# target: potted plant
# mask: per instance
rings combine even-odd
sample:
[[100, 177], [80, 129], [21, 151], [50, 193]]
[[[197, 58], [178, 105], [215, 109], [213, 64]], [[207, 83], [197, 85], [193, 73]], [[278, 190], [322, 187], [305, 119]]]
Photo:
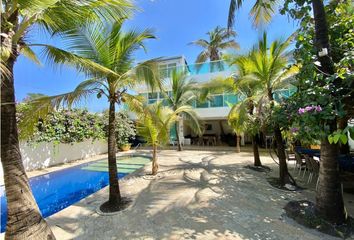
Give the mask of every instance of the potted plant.
[[131, 143], [128, 141], [135, 138], [135, 136], [136, 132], [134, 122], [130, 120], [126, 112], [118, 112], [116, 115], [116, 142], [119, 149], [123, 151], [129, 151], [131, 147]]
[[125, 151], [129, 151], [131, 148], [131, 144], [128, 142], [123, 142], [125, 143], [120, 143], [122, 144], [118, 145], [120, 150]]

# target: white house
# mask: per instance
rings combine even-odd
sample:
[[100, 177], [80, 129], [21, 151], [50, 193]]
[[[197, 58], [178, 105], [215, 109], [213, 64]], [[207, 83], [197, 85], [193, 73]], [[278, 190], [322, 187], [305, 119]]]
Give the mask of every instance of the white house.
[[[230, 67], [222, 61], [215, 62], [196, 65], [197, 64], [188, 64], [184, 56], [178, 56], [159, 59], [159, 64], [160, 74], [164, 79], [166, 91], [171, 91], [170, 77], [173, 70], [187, 71], [188, 77], [198, 83], [203, 83], [217, 77], [226, 77], [232, 74]], [[227, 122], [227, 116], [230, 110], [227, 103], [237, 103], [237, 96], [234, 94], [219, 94], [217, 95], [213, 95], [211, 100], [204, 102], [195, 101], [193, 104], [199, 117], [205, 124], [205, 128], [204, 135], [215, 136], [218, 142], [220, 140], [220, 136], [227, 134], [234, 134]], [[148, 103], [153, 103], [157, 101], [163, 101], [163, 94], [149, 91], [145, 85], [141, 85], [135, 89], [136, 93], [143, 95], [148, 99]], [[188, 144], [191, 138], [195, 138], [196, 136], [186, 124], [183, 124], [183, 120], [178, 123], [180, 127], [179, 131], [182, 141]], [[171, 131], [171, 138], [175, 138], [175, 131]]]
[[[193, 105], [199, 117], [205, 124], [204, 136], [215, 138], [215, 142], [219, 144], [223, 141], [225, 141], [225, 136], [231, 137], [234, 135], [233, 131], [228, 124], [227, 119], [230, 109], [228, 103], [233, 104], [237, 103], [238, 99], [238, 95], [227, 93], [211, 95], [211, 99], [205, 102], [199, 102], [196, 100]], [[187, 71], [188, 77], [198, 83], [204, 83], [218, 77], [227, 77], [236, 71], [223, 61], [209, 62], [202, 64], [188, 64], [184, 56], [176, 56], [174, 57], [161, 58], [158, 63], [161, 75], [164, 79], [166, 91], [171, 91], [170, 77], [173, 70]], [[164, 95], [157, 92], [151, 92], [144, 84], [134, 89], [137, 93], [144, 96], [150, 104], [159, 101], [163, 101]], [[181, 136], [181, 141], [187, 144], [194, 141], [197, 137], [186, 124], [183, 124], [183, 120], [179, 122], [179, 136]], [[175, 131], [171, 131], [171, 139], [175, 138]], [[280, 94], [291, 94], [287, 89]], [[246, 139], [242, 138], [242, 145]]]

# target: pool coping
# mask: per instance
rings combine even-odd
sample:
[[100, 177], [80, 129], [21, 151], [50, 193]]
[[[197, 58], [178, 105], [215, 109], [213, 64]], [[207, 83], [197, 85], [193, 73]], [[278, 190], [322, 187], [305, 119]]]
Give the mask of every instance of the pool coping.
[[[28, 171], [26, 171], [27, 177], [30, 178], [39, 176], [58, 171], [68, 168], [77, 166], [83, 164], [92, 162], [106, 159], [108, 158], [108, 154], [106, 152], [105, 154], [101, 154], [92, 156], [88, 158], [83, 159], [75, 160], [61, 164], [56, 165], [48, 167], [49, 168], [44, 168]], [[147, 153], [145, 154], [139, 153], [138, 154], [136, 150], [128, 150], [130, 151], [118, 152], [116, 154], [117, 157], [129, 156], [130, 155], [147, 157], [151, 157], [151, 154]], [[4, 186], [4, 178], [0, 179], [0, 187]]]

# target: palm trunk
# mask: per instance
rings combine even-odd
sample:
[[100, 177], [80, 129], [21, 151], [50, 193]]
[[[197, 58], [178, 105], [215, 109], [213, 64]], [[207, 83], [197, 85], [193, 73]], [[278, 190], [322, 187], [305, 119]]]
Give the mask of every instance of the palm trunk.
[[109, 205], [114, 206], [115, 206], [121, 202], [121, 197], [118, 179], [117, 165], [116, 158], [116, 146], [115, 123], [115, 101], [111, 100], [110, 102], [109, 115], [108, 138], [108, 157], [109, 179]]
[[259, 154], [258, 145], [256, 135], [252, 136], [252, 143], [254, 158], [254, 166], [262, 166], [262, 165]]
[[[339, 176], [339, 171], [337, 159], [338, 153], [337, 145], [329, 144], [328, 140], [325, 137], [321, 142], [321, 160], [318, 189], [316, 193], [316, 210], [318, 214], [322, 216], [327, 220], [334, 223], [343, 223], [346, 219], [345, 209], [343, 199], [342, 189]], [[321, 71], [327, 74], [331, 75], [335, 72], [333, 63], [331, 57], [328, 29], [325, 10], [322, 0], [312, 0], [313, 11], [315, 23], [315, 46], [319, 52], [326, 47], [328, 51], [328, 54], [324, 56], [317, 56], [321, 64]], [[336, 120], [332, 120], [329, 124], [331, 127], [331, 131], [336, 131]], [[335, 80], [334, 85], [338, 82]]]
[[339, 176], [339, 171], [338, 161], [335, 159], [338, 155], [338, 144], [330, 144], [326, 138], [321, 141], [321, 153], [320, 170], [319, 177], [318, 190], [316, 194], [316, 209], [317, 213], [329, 221], [336, 224], [340, 224], [344, 222], [346, 218], [346, 213], [343, 200], [342, 191], [342, 187]]
[[[283, 139], [279, 125], [276, 123], [274, 126], [274, 134], [277, 147], [277, 154], [279, 161], [279, 182], [281, 186], [285, 186], [285, 184], [296, 184], [293, 178], [291, 178], [289, 173], [288, 171], [286, 159], [285, 148], [283, 141]], [[274, 103], [273, 93], [272, 89], [268, 89], [268, 99], [269, 99], [271, 103], [271, 107], [275, 106], [274, 105], [273, 101]]]
[[240, 145], [241, 135], [240, 137], [237, 133], [236, 135], [236, 153], [240, 153], [241, 152]]
[[55, 239], [54, 235], [46, 222], [43, 218], [34, 198], [29, 185], [29, 180], [26, 174], [22, 161], [19, 145], [17, 124], [16, 123], [16, 111], [14, 85], [13, 70], [14, 64], [18, 55], [15, 47], [13, 47], [14, 54], [5, 62], [12, 76], [1, 76], [1, 160], [3, 169], [6, 195], [7, 201], [7, 224], [6, 228], [5, 239], [29, 239], [34, 240]]
[[289, 172], [288, 171], [286, 159], [285, 148], [283, 141], [282, 134], [281, 136], [281, 131], [278, 125], [276, 124], [274, 128], [274, 132], [277, 148], [277, 153], [279, 161], [279, 180], [281, 185], [283, 186], [286, 184], [292, 184], [292, 183]]
[[179, 126], [178, 121], [176, 121], [175, 126], [176, 135], [177, 141], [178, 151], [182, 151], [182, 145], [180, 140], [179, 131]]
[[157, 156], [157, 146], [155, 145], [153, 145], [153, 152], [152, 167], [152, 175], [156, 175], [158, 171]]
[[[254, 158], [254, 166], [262, 166], [260, 159], [258, 148], [257, 138], [256, 136], [258, 135], [253, 135], [252, 138], [252, 143]], [[249, 104], [248, 109], [249, 107], [248, 111], [251, 116], [253, 115], [254, 108], [254, 104], [253, 101], [250, 101]]]

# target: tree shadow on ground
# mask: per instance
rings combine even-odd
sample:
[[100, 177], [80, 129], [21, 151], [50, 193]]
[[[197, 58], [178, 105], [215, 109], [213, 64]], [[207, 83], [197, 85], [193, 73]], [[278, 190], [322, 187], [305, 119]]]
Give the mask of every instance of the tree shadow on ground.
[[[166, 160], [161, 165], [160, 178], [153, 180], [143, 180], [142, 176], [133, 178], [122, 184], [127, 184], [125, 193], [129, 193], [129, 187], [142, 183], [143, 189], [133, 196], [133, 204], [127, 209], [113, 216], [99, 216], [94, 210], [101, 199], [96, 196], [90, 196], [76, 206], [82, 208], [78, 215], [63, 216], [65, 213], [56, 216], [51, 223], [74, 235], [76, 239], [130, 239], [134, 238], [171, 239], [301, 239], [325, 239], [324, 235], [311, 230], [302, 228], [282, 217], [282, 207], [290, 200], [303, 198], [299, 192], [285, 192], [272, 188], [265, 180], [266, 174], [252, 171], [244, 168], [244, 163], [227, 162], [229, 158], [227, 153], [223, 154], [210, 154], [198, 162], [192, 161], [187, 157], [181, 157], [178, 163], [169, 168]], [[107, 197], [107, 192], [101, 191], [102, 198]]]

